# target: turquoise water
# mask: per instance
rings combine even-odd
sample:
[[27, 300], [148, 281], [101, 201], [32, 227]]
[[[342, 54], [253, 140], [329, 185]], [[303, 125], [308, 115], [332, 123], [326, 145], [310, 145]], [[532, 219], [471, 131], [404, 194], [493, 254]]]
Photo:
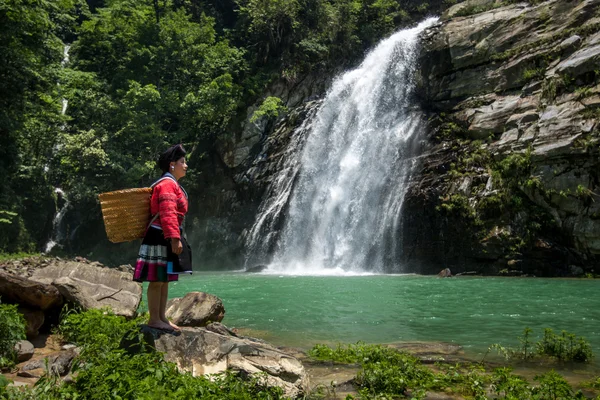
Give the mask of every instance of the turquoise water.
[[482, 354], [493, 342], [515, 347], [525, 327], [532, 327], [534, 339], [540, 339], [545, 327], [572, 332], [585, 337], [592, 344], [595, 355], [600, 358], [600, 280], [581, 280], [526, 278], [464, 277], [442, 279], [426, 276], [296, 276], [257, 275], [238, 273], [196, 273], [191, 277], [181, 277], [179, 282], [170, 285], [170, 297], [179, 297], [190, 291], [202, 291], [214, 294], [223, 300], [226, 312], [223, 323], [230, 327], [241, 328], [274, 344], [307, 348], [317, 343], [352, 343], [360, 340], [370, 343], [384, 343], [404, 341], [442, 341], [460, 344], [472, 355]]

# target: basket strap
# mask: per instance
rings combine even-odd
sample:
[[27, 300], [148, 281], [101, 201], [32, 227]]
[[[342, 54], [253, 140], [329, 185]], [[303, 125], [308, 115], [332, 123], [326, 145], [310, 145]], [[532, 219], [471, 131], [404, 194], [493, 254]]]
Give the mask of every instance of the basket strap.
[[156, 212], [158, 213], [154, 215], [150, 221], [146, 229], [146, 233], [152, 224], [158, 217], [160, 213], [161, 212]]

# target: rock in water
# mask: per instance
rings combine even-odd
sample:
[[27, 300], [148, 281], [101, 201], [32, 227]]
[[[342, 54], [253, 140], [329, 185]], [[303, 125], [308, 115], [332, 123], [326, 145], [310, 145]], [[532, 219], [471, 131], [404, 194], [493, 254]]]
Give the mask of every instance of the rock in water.
[[202, 327], [207, 325], [212, 322], [219, 322], [223, 320], [225, 311], [222, 301], [214, 295], [202, 292], [191, 292], [186, 294], [183, 298], [177, 298], [170, 300], [167, 304], [166, 316], [173, 322], [179, 326], [198, 327]]

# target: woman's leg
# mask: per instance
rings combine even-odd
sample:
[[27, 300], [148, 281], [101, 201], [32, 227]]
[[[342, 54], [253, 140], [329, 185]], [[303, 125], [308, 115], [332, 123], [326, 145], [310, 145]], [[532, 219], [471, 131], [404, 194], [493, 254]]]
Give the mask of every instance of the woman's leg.
[[180, 328], [176, 325], [167, 319], [166, 314], [166, 307], [168, 299], [168, 282], [164, 282], [164, 283], [161, 289], [160, 315], [160, 317], [161, 321], [168, 324], [174, 329], [179, 330]]
[[147, 297], [149, 314], [149, 318], [148, 325], [152, 327], [163, 329], [172, 329], [170, 325], [162, 320], [161, 308], [162, 300], [162, 295], [163, 287], [167, 287], [167, 282], [149, 282], [147, 293]]

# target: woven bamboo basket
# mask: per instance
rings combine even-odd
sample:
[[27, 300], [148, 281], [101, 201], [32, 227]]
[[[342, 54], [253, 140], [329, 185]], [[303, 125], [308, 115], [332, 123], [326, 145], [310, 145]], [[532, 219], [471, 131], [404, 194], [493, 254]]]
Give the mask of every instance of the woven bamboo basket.
[[114, 243], [130, 241], [144, 237], [147, 226], [150, 221], [150, 201], [152, 188], [136, 188], [103, 193], [99, 195], [100, 202], [106, 231], [109, 240]]

